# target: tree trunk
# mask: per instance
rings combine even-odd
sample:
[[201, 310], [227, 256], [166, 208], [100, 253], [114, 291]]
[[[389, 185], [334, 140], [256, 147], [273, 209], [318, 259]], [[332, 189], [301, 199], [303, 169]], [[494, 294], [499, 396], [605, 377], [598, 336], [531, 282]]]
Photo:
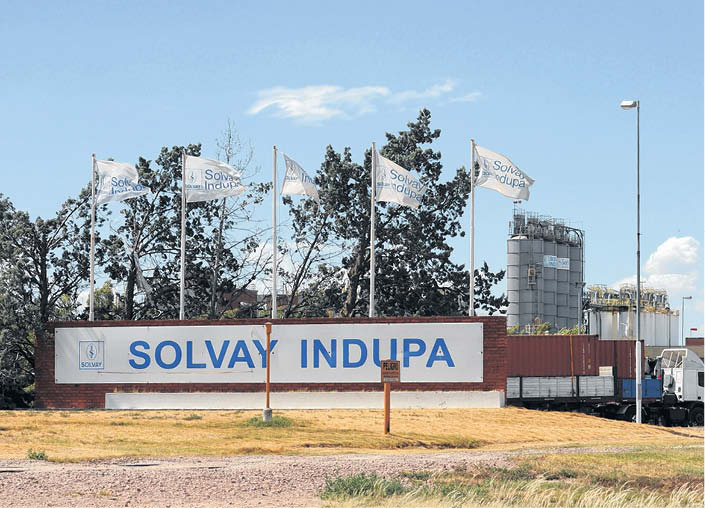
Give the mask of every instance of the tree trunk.
[[358, 302], [358, 289], [360, 284], [360, 280], [365, 271], [364, 266], [366, 257], [364, 244], [358, 247], [358, 252], [352, 265], [348, 273], [349, 285], [343, 310], [343, 317], [352, 317], [353, 314]]
[[133, 259], [130, 259], [130, 268], [128, 274], [125, 292], [125, 309], [123, 318], [126, 320], [130, 320], [134, 319], [134, 300], [136, 281], [137, 276], [136, 273], [137, 268]]
[[217, 286], [219, 271], [220, 254], [222, 249], [222, 241], [225, 217], [226, 203], [225, 197], [222, 201], [218, 234], [216, 241], [216, 247], [214, 255], [215, 258], [213, 266], [210, 291], [211, 290], [210, 298], [209, 319], [217, 319], [216, 300]]

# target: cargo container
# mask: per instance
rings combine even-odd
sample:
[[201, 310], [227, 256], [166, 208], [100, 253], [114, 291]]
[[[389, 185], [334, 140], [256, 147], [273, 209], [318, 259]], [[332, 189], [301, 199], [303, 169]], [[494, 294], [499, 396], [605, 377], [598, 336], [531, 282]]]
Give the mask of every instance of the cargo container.
[[[507, 343], [508, 357], [508, 376], [536, 377], [559, 376], [598, 376], [600, 367], [612, 367], [616, 369], [614, 375], [619, 378], [635, 377], [635, 345], [634, 341], [616, 340], [598, 340], [596, 336], [584, 335], [509, 335]], [[645, 365], [642, 356], [642, 373]]]
[[[605, 417], [633, 421], [636, 415], [634, 367], [634, 343], [623, 341], [599, 341], [589, 336], [510, 336], [508, 340], [509, 358], [506, 397], [508, 404], [536, 408], [579, 410]], [[665, 349], [657, 358], [641, 358], [646, 376], [642, 381], [642, 421], [669, 425], [674, 424], [703, 426], [703, 362], [696, 354], [685, 348]]]

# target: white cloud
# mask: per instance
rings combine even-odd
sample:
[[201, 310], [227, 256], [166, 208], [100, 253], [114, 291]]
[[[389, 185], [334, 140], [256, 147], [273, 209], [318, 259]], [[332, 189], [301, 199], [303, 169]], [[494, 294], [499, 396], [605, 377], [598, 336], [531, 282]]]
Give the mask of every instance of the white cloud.
[[338, 86], [320, 85], [322, 86], [310, 86], [296, 89], [292, 88], [279, 87], [263, 90], [258, 93], [259, 99], [248, 111], [249, 114], [257, 114], [268, 108], [274, 108], [277, 116], [292, 118], [307, 122], [316, 123], [338, 116], [354, 116], [375, 111], [373, 100], [389, 95], [389, 90], [385, 87], [376, 87], [372, 86], [346, 89]]
[[645, 273], [660, 274], [666, 273], [683, 265], [691, 265], [697, 262], [698, 256], [699, 242], [692, 237], [671, 237], [661, 244], [649, 257], [644, 267]]
[[[682, 296], [693, 296], [697, 297], [699, 276], [699, 272], [693, 269], [693, 265], [697, 263], [700, 255], [699, 249], [700, 243], [692, 237], [670, 237], [656, 248], [644, 265], [642, 280], [644, 286], [655, 289], [662, 289], [667, 291], [671, 308], [675, 309], [679, 307]], [[632, 275], [614, 283], [611, 287], [617, 288], [623, 283], [636, 284], [636, 276]]]
[[482, 92], [472, 92], [465, 95], [457, 97], [452, 98], [448, 101], [452, 103], [459, 102], [475, 102], [482, 96]]
[[443, 83], [434, 85], [422, 91], [409, 90], [400, 92], [394, 93], [389, 97], [388, 102], [395, 104], [399, 104], [414, 100], [420, 100], [438, 98], [447, 93], [451, 92], [455, 88], [456, 82], [453, 80], [447, 80]]
[[[326, 85], [309, 86], [298, 88], [276, 87], [259, 91], [257, 100], [247, 111], [251, 116], [267, 110], [273, 111], [275, 116], [294, 119], [304, 123], [319, 124], [332, 118], [350, 118], [374, 112], [381, 103], [400, 105], [413, 101], [425, 101], [438, 100], [455, 90], [457, 81], [449, 79], [444, 82], [435, 84], [424, 90], [407, 90], [395, 92], [384, 86], [369, 86], [346, 89], [340, 86]], [[477, 91], [452, 99], [448, 102], [473, 102], [482, 94]]]

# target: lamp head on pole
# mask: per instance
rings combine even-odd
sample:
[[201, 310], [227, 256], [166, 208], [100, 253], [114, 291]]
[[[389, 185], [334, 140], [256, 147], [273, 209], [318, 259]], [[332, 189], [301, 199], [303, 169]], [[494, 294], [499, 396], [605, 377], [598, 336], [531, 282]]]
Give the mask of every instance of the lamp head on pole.
[[632, 109], [638, 106], [638, 101], [633, 100], [629, 101], [630, 100], [625, 100], [620, 103], [620, 107], [624, 109]]
[[683, 300], [691, 300], [692, 298], [692, 296], [683, 296], [683, 298], [682, 296]]

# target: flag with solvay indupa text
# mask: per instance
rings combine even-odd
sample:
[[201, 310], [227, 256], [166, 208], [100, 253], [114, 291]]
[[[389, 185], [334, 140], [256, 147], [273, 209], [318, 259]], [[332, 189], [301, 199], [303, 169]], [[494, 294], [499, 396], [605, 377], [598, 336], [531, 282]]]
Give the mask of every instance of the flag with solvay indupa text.
[[134, 164], [102, 160], [96, 160], [95, 165], [98, 182], [96, 192], [96, 204], [101, 204], [114, 201], [121, 201], [143, 195], [152, 191], [148, 188], [143, 186], [138, 183], [138, 174]]
[[375, 152], [376, 162], [376, 201], [392, 202], [415, 209], [419, 207], [420, 204], [427, 187], [419, 182], [410, 172], [388, 159]]
[[512, 198], [525, 200], [529, 200], [529, 188], [534, 182], [534, 180], [517, 168], [515, 164], [507, 157], [482, 147], [475, 145], [475, 149], [478, 156], [478, 160], [480, 168], [480, 174], [475, 183], [476, 186], [487, 188], [495, 190], [505, 196]]
[[286, 172], [283, 185], [281, 191], [282, 195], [288, 194], [289, 195], [299, 194], [311, 196], [318, 202], [320, 202], [318, 192], [315, 184], [313, 180], [297, 162], [291, 159], [285, 154], [283, 154], [286, 165]]
[[185, 155], [185, 179], [186, 201], [191, 202], [207, 201], [241, 194], [247, 189], [241, 185], [241, 174], [226, 163], [205, 158]]

